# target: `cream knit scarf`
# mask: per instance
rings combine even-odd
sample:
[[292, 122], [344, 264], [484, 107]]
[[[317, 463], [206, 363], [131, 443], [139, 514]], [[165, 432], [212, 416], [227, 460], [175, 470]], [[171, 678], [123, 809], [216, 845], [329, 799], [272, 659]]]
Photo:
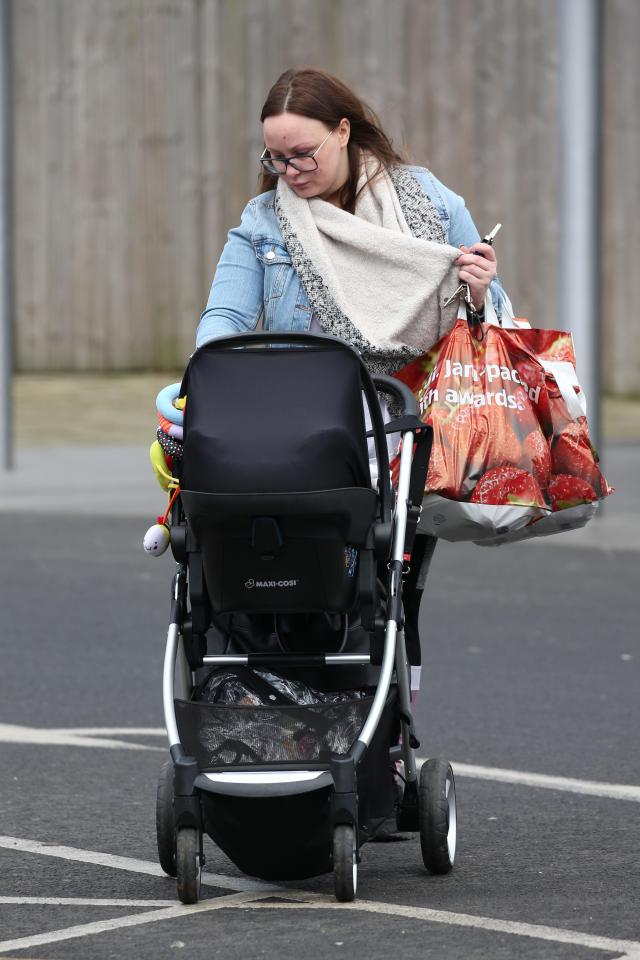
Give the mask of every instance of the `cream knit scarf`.
[[[444, 309], [442, 303], [458, 286], [457, 269], [452, 265], [461, 251], [446, 244], [442, 224], [434, 206], [406, 167], [379, 174], [359, 195], [354, 216], [319, 198], [308, 200], [296, 196], [282, 177], [279, 182], [274, 206], [285, 241], [312, 308], [324, 331], [340, 336], [360, 349], [368, 366], [375, 372], [390, 372], [426, 350], [454, 324], [457, 302]], [[364, 168], [359, 186], [365, 182]]]

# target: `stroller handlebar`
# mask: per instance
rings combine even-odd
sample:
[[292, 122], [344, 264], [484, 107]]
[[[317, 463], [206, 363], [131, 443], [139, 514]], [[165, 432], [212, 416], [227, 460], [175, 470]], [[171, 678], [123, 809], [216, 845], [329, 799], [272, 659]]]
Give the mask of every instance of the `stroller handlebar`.
[[324, 346], [328, 348], [337, 345], [344, 347], [358, 354], [357, 350], [345, 341], [337, 337], [327, 334], [319, 334], [306, 332], [286, 331], [255, 331], [247, 333], [228, 334], [208, 341], [200, 346], [196, 352], [226, 347], [255, 346], [274, 344], [299, 344], [307, 346]]
[[383, 375], [373, 375], [372, 379], [376, 387], [380, 392], [392, 394], [403, 406], [403, 414], [417, 416], [418, 412], [415, 396], [409, 387], [403, 382], [391, 376]]

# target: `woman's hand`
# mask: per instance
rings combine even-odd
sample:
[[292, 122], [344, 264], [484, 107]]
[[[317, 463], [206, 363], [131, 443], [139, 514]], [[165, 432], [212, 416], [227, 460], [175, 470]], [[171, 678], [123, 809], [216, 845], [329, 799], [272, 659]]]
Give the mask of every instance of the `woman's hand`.
[[459, 274], [460, 281], [468, 284], [474, 306], [478, 311], [483, 308], [488, 288], [497, 273], [497, 260], [495, 252], [492, 246], [483, 242], [478, 242], [469, 247], [461, 245], [462, 255], [454, 262], [460, 267]]

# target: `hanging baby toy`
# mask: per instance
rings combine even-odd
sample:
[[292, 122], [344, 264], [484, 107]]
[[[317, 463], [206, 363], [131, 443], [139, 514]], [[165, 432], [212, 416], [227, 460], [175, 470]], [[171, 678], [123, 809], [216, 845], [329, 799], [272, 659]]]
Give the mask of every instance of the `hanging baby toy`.
[[180, 383], [174, 383], [167, 386], [160, 391], [156, 400], [157, 415], [159, 423], [155, 440], [150, 447], [150, 459], [153, 471], [160, 485], [169, 495], [169, 502], [164, 515], [157, 517], [157, 522], [148, 529], [143, 540], [144, 551], [150, 556], [158, 557], [166, 551], [170, 542], [169, 516], [173, 505], [180, 491], [179, 482], [172, 474], [174, 460], [182, 460], [183, 450], [183, 428], [186, 397], [179, 397]]

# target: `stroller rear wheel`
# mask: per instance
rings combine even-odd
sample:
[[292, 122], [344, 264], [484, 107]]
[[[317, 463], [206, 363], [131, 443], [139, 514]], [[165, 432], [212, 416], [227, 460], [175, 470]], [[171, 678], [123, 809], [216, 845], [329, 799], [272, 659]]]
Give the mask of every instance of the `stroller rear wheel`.
[[337, 900], [343, 902], [350, 902], [355, 899], [357, 884], [357, 847], [354, 825], [340, 824], [334, 828], [333, 839], [333, 863], [335, 895]]
[[159, 862], [165, 873], [172, 877], [176, 877], [176, 850], [175, 827], [173, 808], [173, 764], [171, 759], [166, 759], [162, 765], [158, 781], [156, 809], [156, 833]]
[[178, 897], [182, 903], [191, 904], [198, 902], [201, 882], [200, 846], [199, 832], [196, 828], [188, 827], [183, 827], [176, 833], [176, 872]]
[[419, 817], [421, 846], [423, 861], [427, 870], [434, 874], [446, 874], [451, 870], [455, 859], [457, 832], [455, 785], [452, 769], [446, 759], [428, 759], [421, 767], [419, 785]]

